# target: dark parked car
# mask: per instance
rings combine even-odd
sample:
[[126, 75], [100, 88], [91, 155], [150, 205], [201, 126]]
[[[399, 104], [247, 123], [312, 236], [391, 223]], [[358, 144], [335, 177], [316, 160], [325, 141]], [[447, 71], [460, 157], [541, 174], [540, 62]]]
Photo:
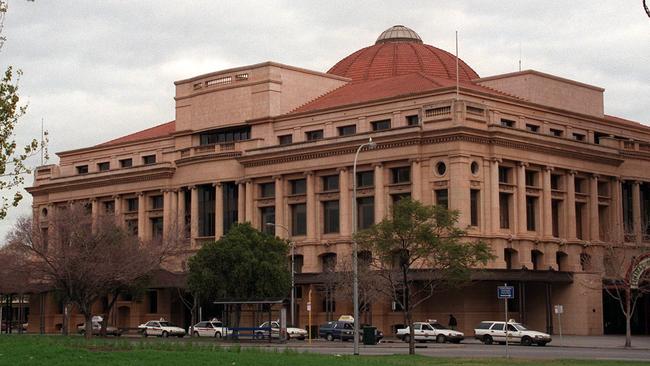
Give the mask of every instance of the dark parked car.
[[[340, 339], [343, 341], [354, 340], [354, 323], [347, 321], [331, 321], [325, 324], [324, 324], [319, 327], [319, 337], [327, 339], [328, 341], [332, 341], [336, 339]], [[375, 339], [378, 343], [383, 338], [383, 332], [377, 329], [375, 331]], [[370, 325], [362, 324], [360, 326], [360, 333], [363, 334], [363, 328]]]

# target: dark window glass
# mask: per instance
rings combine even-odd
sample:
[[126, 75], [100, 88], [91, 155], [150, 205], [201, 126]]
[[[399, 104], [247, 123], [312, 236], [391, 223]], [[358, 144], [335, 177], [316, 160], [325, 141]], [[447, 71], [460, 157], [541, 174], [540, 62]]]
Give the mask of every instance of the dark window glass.
[[326, 176], [322, 177], [323, 187], [323, 191], [335, 191], [339, 190], [339, 176], [337, 175], [332, 175], [330, 176]]
[[552, 200], [552, 233], [553, 237], [559, 237], [559, 221], [560, 201], [556, 200]]
[[260, 194], [262, 198], [267, 198], [276, 196], [275, 195], [275, 185], [274, 181], [269, 183], [264, 183], [260, 184]]
[[527, 131], [536, 133], [539, 132], [539, 126], [530, 124], [526, 124], [526, 129]]
[[250, 139], [251, 131], [251, 126], [239, 126], [237, 127], [232, 127], [214, 130], [206, 132], [200, 134], [200, 144], [205, 145], [219, 143], [226, 143]]
[[78, 174], [84, 174], [88, 173], [88, 165], [80, 165], [82, 166], [77, 166], [76, 169]]
[[306, 212], [306, 204], [297, 204], [291, 205], [292, 227], [292, 235], [297, 236], [306, 235], [306, 219], [307, 221]]
[[585, 141], [585, 136], [584, 134], [574, 133], [573, 134], [573, 138], [578, 141]]
[[138, 211], [138, 198], [129, 198], [125, 201], [127, 201], [127, 212], [134, 212]]
[[323, 202], [324, 233], [339, 233], [339, 200], [336, 201], [329, 201]]
[[365, 171], [363, 172], [357, 172], [357, 187], [370, 187], [374, 186], [374, 172], [372, 171]]
[[356, 133], [356, 125], [350, 125], [346, 126], [338, 127], [339, 136], [352, 135]]
[[370, 227], [374, 224], [374, 197], [363, 197], [357, 199], [358, 229], [366, 229]]
[[198, 235], [203, 237], [208, 236], [215, 236], [215, 189], [210, 185], [200, 185], [198, 188], [198, 203], [199, 213], [198, 221], [199, 231]]
[[435, 167], [436, 169], [436, 173], [441, 176], [444, 176], [446, 172], [446, 164], [443, 162], [438, 162]]
[[331, 272], [335, 271], [336, 267], [337, 257], [335, 253], [327, 253], [323, 255], [322, 254], [321, 260], [322, 262], [323, 272]]
[[559, 190], [560, 188], [560, 184], [561, 176], [559, 175], [551, 175], [551, 189], [555, 190]]
[[525, 175], [525, 182], [526, 186], [535, 187], [537, 186], [537, 172], [533, 171], [526, 170]]
[[102, 162], [97, 164], [99, 172], [100, 171], [108, 171], [110, 168], [110, 162]]
[[163, 209], [164, 205], [163, 195], [158, 195], [157, 196], [153, 196], [149, 199], [151, 199], [151, 208], [155, 210], [158, 209]]
[[152, 235], [153, 238], [156, 239], [162, 238], [163, 232], [163, 218], [161, 217], [157, 217], [155, 218], [151, 218], [150, 221], [151, 221]]
[[582, 240], [584, 238], [583, 227], [582, 222], [583, 224], [583, 210], [584, 204], [582, 203], [576, 203], [575, 206], [575, 212], [576, 232], [576, 236], [577, 238]]
[[472, 189], [470, 192], [470, 226], [479, 226], [479, 211], [480, 195], [480, 191]]
[[291, 187], [291, 194], [305, 194], [306, 192], [306, 180], [304, 179], [296, 179], [298, 180], [294, 180], [290, 181]]
[[136, 219], [130, 219], [132, 220], [127, 220], [125, 221], [128, 232], [129, 232], [133, 235], [138, 235], [138, 220]]
[[133, 160], [130, 158], [126, 159], [123, 159], [119, 160], [120, 166], [121, 168], [125, 168], [132, 167], [133, 163]]
[[439, 189], [435, 191], [436, 206], [441, 206], [447, 208], [448, 208], [448, 190], [446, 189]]
[[227, 233], [234, 223], [236, 223], [238, 219], [238, 189], [237, 185], [233, 182], [229, 182], [225, 183], [222, 183], [223, 191], [223, 215], [224, 233]]
[[515, 126], [515, 121], [506, 119], [502, 119], [501, 118], [500, 123], [502, 127], [506, 127], [511, 128]]
[[527, 231], [536, 231], [536, 217], [537, 197], [526, 196], [526, 213]]
[[392, 177], [392, 183], [394, 184], [405, 183], [410, 183], [410, 167], [397, 167], [399, 168], [395, 168], [391, 169]]
[[410, 126], [420, 125], [419, 124], [419, 116], [417, 115], [409, 115], [411, 116], [406, 116], [407, 125]]
[[148, 156], [143, 156], [143, 164], [147, 165], [151, 164], [155, 164], [156, 162], [156, 156], [154, 155], [146, 155]]
[[115, 201], [105, 201], [103, 202], [104, 208], [104, 213], [109, 214], [114, 214], [115, 212]]
[[372, 127], [373, 131], [375, 131], [389, 129], [391, 128], [391, 120], [389, 119], [385, 119], [387, 120], [383, 120], [371, 122]]
[[[302, 273], [302, 269], [304, 264], [304, 259], [303, 255], [294, 255], [294, 269], [295, 273]], [[301, 287], [297, 285], [296, 290], [301, 289]]]
[[563, 131], [558, 129], [550, 129], [551, 136], [552, 135], [558, 137], [564, 136], [563, 135]]
[[510, 209], [509, 204], [511, 195], [506, 193], [499, 193], [499, 199], [500, 221], [500, 228], [505, 229], [510, 228]]
[[147, 293], [148, 313], [153, 314], [157, 313], [158, 311], [158, 294], [157, 290], [150, 290], [152, 291], [147, 291]]
[[584, 183], [584, 179], [575, 177], [577, 178], [574, 179], [574, 189], [576, 193], [585, 193], [584, 188], [585, 184]]
[[510, 183], [510, 174], [511, 168], [505, 167], [499, 167], [499, 183]]
[[265, 207], [260, 208], [261, 222], [262, 227], [261, 231], [270, 235], [274, 235], [275, 231], [275, 226], [267, 224], [275, 224], [275, 206]]
[[291, 144], [292, 142], [292, 135], [281, 135], [283, 136], [278, 136], [278, 140], [280, 145], [284, 145]]
[[309, 131], [305, 133], [307, 141], [311, 141], [323, 139], [324, 137], [323, 130], [317, 130], [313, 131]]

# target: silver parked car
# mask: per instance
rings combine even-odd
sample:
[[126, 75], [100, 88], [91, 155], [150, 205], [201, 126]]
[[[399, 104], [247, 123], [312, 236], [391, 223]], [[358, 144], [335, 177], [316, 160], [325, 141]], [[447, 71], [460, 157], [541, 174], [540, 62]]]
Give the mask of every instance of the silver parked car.
[[[551, 335], [545, 333], [528, 329], [520, 323], [510, 320], [507, 325], [507, 336], [508, 342], [517, 343], [527, 346], [535, 344], [539, 346], [543, 346], [552, 341]], [[482, 321], [475, 329], [475, 338], [481, 341], [485, 344], [491, 344], [495, 342], [502, 343], [506, 342], [506, 321]]]

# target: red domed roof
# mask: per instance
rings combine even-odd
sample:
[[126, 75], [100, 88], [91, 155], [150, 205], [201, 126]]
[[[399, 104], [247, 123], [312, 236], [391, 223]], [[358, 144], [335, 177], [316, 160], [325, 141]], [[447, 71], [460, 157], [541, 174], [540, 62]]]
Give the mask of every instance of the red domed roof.
[[[340, 76], [351, 78], [353, 82], [373, 80], [419, 72], [435, 77], [456, 80], [456, 57], [451, 53], [423, 43], [418, 34], [406, 27], [398, 25], [390, 28], [380, 35], [375, 45], [358, 50], [340, 61], [330, 69], [328, 73]], [[479, 78], [478, 74], [463, 61], [459, 59], [459, 80], [468, 81]]]

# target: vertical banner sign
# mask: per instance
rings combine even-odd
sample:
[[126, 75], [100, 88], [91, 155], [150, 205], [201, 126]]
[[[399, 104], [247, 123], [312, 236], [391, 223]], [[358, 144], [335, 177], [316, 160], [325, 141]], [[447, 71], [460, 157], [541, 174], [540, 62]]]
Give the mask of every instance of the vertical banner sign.
[[506, 358], [509, 358], [509, 332], [508, 325], [509, 327], [508, 318], [508, 299], [514, 299], [514, 286], [508, 286], [506, 282], [503, 286], [497, 286], [497, 299], [504, 299], [505, 317], [505, 324], [504, 328], [505, 330], [506, 354]]

